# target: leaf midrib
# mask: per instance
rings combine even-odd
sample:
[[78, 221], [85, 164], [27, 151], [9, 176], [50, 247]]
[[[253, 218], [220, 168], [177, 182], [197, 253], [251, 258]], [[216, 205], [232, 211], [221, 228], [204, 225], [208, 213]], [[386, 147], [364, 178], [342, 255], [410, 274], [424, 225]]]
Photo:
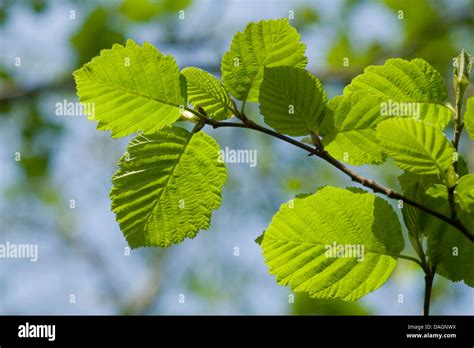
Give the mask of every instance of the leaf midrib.
[[[131, 91], [125, 88], [122, 88], [118, 86], [113, 84], [107, 83], [100, 79], [99, 80], [90, 78], [87, 79], [93, 82], [107, 87], [116, 90], [124, 92], [125, 94], [129, 94], [135, 96], [141, 97], [147, 99], [163, 104], [179, 108], [181, 104], [165, 100], [147, 95], [142, 94], [137, 92]], [[80, 96], [79, 92], [78, 93]]]
[[[191, 140], [194, 134], [193, 133], [189, 133], [187, 141], [185, 142], [181, 152], [176, 160], [176, 162], [169, 173], [168, 177], [162, 186], [161, 190], [158, 191], [157, 197], [153, 205], [150, 210], [145, 219], [144, 226], [144, 227], [147, 226], [151, 216], [155, 209], [157, 205], [168, 185], [175, 171]], [[165, 231], [164, 237], [166, 241], [166, 229]]]
[[[397, 124], [394, 124], [393, 126], [403, 131], [411, 138], [416, 141], [415, 142], [422, 150], [423, 153], [424, 151], [433, 162], [441, 175], [445, 176], [445, 175], [444, 171], [436, 160], [432, 155], [417, 138]], [[444, 150], [446, 150], [446, 147], [444, 147]], [[437, 133], [436, 131], [435, 129], [435, 133]]]
[[[319, 242], [301, 241], [297, 241], [286, 239], [280, 239], [269, 237], [268, 236], [264, 238], [264, 242], [266, 239], [273, 240], [279, 242], [285, 242], [299, 244], [309, 244], [315, 246], [329, 245], [327, 244], [329, 243]], [[383, 255], [387, 256], [396, 257], [398, 258], [401, 255], [396, 253], [391, 253], [387, 251], [385, 252], [377, 251], [373, 249], [369, 248], [368, 249], [364, 243], [364, 251], [375, 254], [379, 255]], [[346, 244], [354, 244], [352, 243], [343, 243]]]

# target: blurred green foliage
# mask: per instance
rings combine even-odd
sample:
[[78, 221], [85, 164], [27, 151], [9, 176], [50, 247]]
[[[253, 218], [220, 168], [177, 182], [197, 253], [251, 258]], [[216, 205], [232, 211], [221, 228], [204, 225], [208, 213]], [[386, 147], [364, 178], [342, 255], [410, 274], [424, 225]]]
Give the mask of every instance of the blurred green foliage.
[[[474, 27], [474, 3], [470, 0], [457, 3], [443, 0], [384, 0], [387, 11], [391, 12], [394, 20], [401, 28], [401, 37], [394, 37], [392, 41], [381, 44], [379, 41], [372, 41], [362, 51], [353, 45], [353, 33], [348, 28], [348, 23], [355, 15], [361, 5], [371, 4], [380, 5], [378, 1], [360, 1], [354, 0], [345, 2], [341, 9], [341, 21], [335, 28], [339, 27], [339, 31], [328, 53], [327, 58], [331, 73], [347, 82], [356, 74], [361, 73], [364, 67], [370, 64], [380, 64], [388, 58], [397, 57], [402, 57], [406, 59], [422, 58], [428, 61], [446, 77], [452, 70], [449, 63], [463, 47], [469, 51], [474, 51], [474, 40], [472, 40], [472, 31]], [[350, 60], [349, 67], [343, 67], [343, 60], [347, 56]]]
[[99, 54], [100, 50], [105, 48], [109, 48], [116, 43], [124, 43], [124, 35], [116, 28], [112, 27], [109, 11], [103, 7], [96, 7], [89, 15], [81, 27], [71, 38], [71, 43], [75, 50], [78, 58], [78, 66], [81, 66], [86, 63]]
[[127, 16], [130, 19], [136, 21], [148, 21], [157, 16], [186, 9], [191, 3], [191, 0], [164, 0], [160, 1], [140, 0], [125, 0], [120, 6], [120, 12]]
[[296, 293], [292, 307], [292, 314], [299, 315], [368, 315], [373, 314], [371, 310], [359, 302], [347, 302], [340, 300], [322, 300], [310, 298], [306, 293]]

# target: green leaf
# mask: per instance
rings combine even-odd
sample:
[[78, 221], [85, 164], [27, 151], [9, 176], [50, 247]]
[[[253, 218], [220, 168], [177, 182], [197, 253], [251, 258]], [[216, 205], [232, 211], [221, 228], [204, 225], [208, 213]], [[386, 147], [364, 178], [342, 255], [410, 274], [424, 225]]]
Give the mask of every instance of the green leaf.
[[[396, 214], [386, 201], [370, 193], [360, 193], [333, 187], [324, 187], [312, 195], [294, 199], [292, 204], [284, 204], [274, 216], [270, 225], [267, 229], [261, 245], [265, 259], [271, 274], [275, 275], [279, 284], [289, 285], [293, 291], [308, 292], [313, 297], [322, 299], [329, 298], [338, 298], [348, 301], [354, 301], [381, 286], [388, 278], [397, 264], [396, 256], [400, 253], [404, 246], [400, 225]], [[331, 257], [330, 252], [335, 242], [337, 246], [348, 246], [347, 251], [351, 248], [361, 251], [363, 246], [364, 253], [357, 254], [358, 258], [346, 254], [342, 257]]]
[[393, 118], [380, 123], [377, 128], [377, 136], [384, 151], [395, 160], [399, 167], [413, 173], [420, 174], [440, 174], [443, 178], [446, 172], [453, 162], [453, 153], [456, 151], [449, 141], [439, 129], [432, 125], [410, 118]]
[[[474, 256], [474, 244], [458, 231], [451, 227], [439, 223], [438, 228], [427, 227], [428, 239], [428, 245], [427, 254], [431, 261], [437, 264], [436, 272], [446, 278], [454, 282], [462, 281], [470, 287], [474, 287], [474, 267], [472, 267]], [[474, 220], [474, 214], [460, 213], [461, 219], [465, 225]], [[474, 224], [471, 223], [470, 230], [473, 230]]]
[[195, 134], [178, 127], [168, 127], [156, 133], [141, 135], [131, 140], [127, 152], [119, 162], [119, 168], [112, 180], [114, 185], [111, 192], [112, 208], [130, 247], [156, 246], [163, 247], [179, 243], [186, 238], [194, 238], [200, 229], [205, 229], [209, 227], [212, 210], [220, 207], [222, 187], [226, 179], [226, 170], [224, 164], [218, 161], [219, 146], [212, 138], [201, 131]]
[[332, 98], [328, 100], [325, 110], [325, 114], [323, 117], [318, 134], [324, 138], [335, 132], [334, 118], [334, 114], [338, 105], [342, 100], [344, 96], [340, 95]]
[[237, 32], [232, 41], [230, 49], [224, 54], [221, 65], [223, 82], [228, 91], [237, 99], [255, 102], [259, 100], [259, 90], [263, 77], [263, 68], [284, 65], [304, 68], [308, 62], [305, 53], [306, 47], [300, 40], [301, 38], [295, 28], [290, 25], [287, 19], [279, 19], [277, 20], [267, 20], [249, 23], [243, 32]]
[[[418, 255], [421, 259], [424, 254], [422, 243], [423, 232], [420, 226], [420, 210], [408, 204], [403, 204], [402, 209], [403, 220], [408, 231], [408, 237], [411, 244]], [[408, 187], [404, 192], [405, 196], [417, 202], [421, 202], [423, 191], [420, 190], [421, 183], [416, 182]]]
[[[407, 213], [412, 215], [405, 222], [410, 233], [409, 236], [413, 233], [421, 233], [428, 238], [426, 253], [431, 264], [436, 266], [436, 273], [453, 281], [458, 281], [463, 280], [469, 286], [474, 286], [474, 269], [471, 262], [474, 258], [474, 243], [470, 242], [466, 237], [457, 230], [436, 218], [418, 209], [412, 207], [408, 205], [403, 206], [404, 219]], [[419, 182], [415, 183], [413, 183], [406, 188], [405, 195], [439, 212], [449, 216], [450, 212], [448, 201], [443, 198], [433, 198], [425, 193], [426, 186]], [[474, 230], [474, 215], [461, 211], [459, 215], [462, 221], [470, 230]], [[447, 190], [445, 186], [443, 190]]]
[[262, 234], [258, 236], [255, 240], [255, 244], [256, 243], [259, 245], [261, 245], [262, 242], [264, 237], [264, 233], [262, 233]]
[[434, 198], [437, 198], [448, 199], [448, 193], [447, 188], [445, 185], [439, 184], [435, 184], [435, 185], [427, 189], [425, 193]]
[[327, 102], [327, 98], [320, 81], [308, 71], [298, 68], [287, 66], [281, 66], [279, 67], [265, 68], [263, 81], [260, 92], [260, 112], [264, 117], [265, 122], [279, 132], [294, 136], [300, 136], [309, 134], [311, 130], [317, 131], [324, 113], [325, 106]]
[[[436, 264], [436, 273], [437, 273], [455, 282], [463, 280], [466, 285], [474, 288], [474, 267], [471, 266], [474, 259], [474, 244], [457, 230], [433, 217], [423, 213], [423, 218], [422, 227], [428, 237], [427, 250], [427, 254], [432, 264]], [[449, 216], [449, 203], [445, 200], [435, 200], [431, 202], [427, 199], [423, 200], [424, 204], [429, 203], [431, 207]], [[461, 220], [470, 230], [474, 230], [474, 214], [461, 211], [459, 214]]]
[[[442, 184], [441, 178], [435, 174], [428, 175], [416, 174], [406, 171], [397, 178], [399, 182], [403, 192], [405, 192], [410, 189], [410, 187], [416, 184], [420, 184], [420, 189], [424, 192], [432, 186], [438, 184]], [[464, 176], [468, 174], [468, 170], [467, 165], [463, 157], [459, 156], [458, 159], [458, 170], [460, 177]]]
[[[464, 176], [458, 181], [454, 191], [454, 199], [455, 203], [459, 205], [461, 209], [470, 212], [474, 212], [474, 174], [470, 174], [465, 176]], [[430, 187], [426, 190], [426, 194], [434, 198], [439, 198], [448, 199], [448, 193], [446, 185], [436, 184], [434, 186]]]
[[[445, 192], [447, 193], [445, 185], [440, 185], [440, 179], [438, 175], [421, 175], [408, 172], [404, 172], [398, 179], [404, 195], [416, 202], [423, 202], [425, 199], [425, 192], [432, 187], [437, 186], [443, 187]], [[405, 225], [407, 227], [409, 240], [416, 252], [420, 255], [424, 254], [424, 252], [421, 248], [422, 242], [421, 238], [423, 237], [424, 233], [421, 226], [421, 211], [418, 209], [408, 204], [403, 204], [402, 213]]]
[[447, 94], [444, 83], [443, 77], [428, 63], [422, 59], [414, 59], [410, 61], [397, 58], [387, 60], [383, 66], [369, 66], [365, 68], [364, 73], [358, 76], [352, 80], [351, 84], [344, 89], [344, 94], [356, 92], [362, 92], [369, 93], [379, 98], [387, 100], [391, 99], [398, 102], [407, 101], [419, 102], [442, 103], [447, 99]]
[[403, 192], [405, 192], [410, 189], [410, 187], [416, 184], [420, 184], [424, 192], [430, 187], [435, 184], [440, 184], [441, 182], [440, 178], [437, 174], [427, 175], [417, 174], [410, 172], [406, 171], [397, 178], [399, 182]]
[[148, 43], [141, 46], [128, 39], [126, 46], [114, 45], [110, 50], [102, 50], [101, 55], [95, 58], [73, 74], [77, 85], [77, 93], [82, 103], [91, 103], [94, 107], [94, 113], [89, 115], [89, 119], [99, 121], [97, 128], [101, 130], [111, 130], [113, 137], [125, 136], [138, 131], [151, 132], [158, 130], [176, 121], [180, 116], [179, 105], [186, 105], [186, 88], [184, 79], [180, 75], [179, 69], [173, 57], [160, 53], [155, 47]]
[[472, 140], [474, 140], [474, 96], [471, 97], [466, 100], [466, 109], [464, 114], [463, 117], [464, 124], [469, 135]]
[[189, 67], [182, 70], [182, 74], [185, 76], [188, 90], [187, 90], [189, 102], [196, 108], [199, 106], [203, 108], [210, 117], [219, 120], [226, 119], [232, 115], [230, 97], [219, 80], [209, 73], [200, 69], [192, 67]]
[[448, 107], [441, 105], [437, 104], [425, 103], [419, 103], [420, 111], [419, 109], [420, 114], [418, 118], [425, 122], [433, 125], [443, 131], [450, 122], [452, 118], [452, 111]]
[[469, 174], [469, 169], [466, 162], [462, 156], [458, 155], [458, 157], [457, 170], [460, 177], [462, 177]]
[[375, 134], [377, 124], [386, 119], [386, 117], [380, 115], [380, 100], [366, 93], [352, 93], [339, 99], [333, 113], [333, 126], [331, 131], [323, 140], [326, 150], [333, 156], [340, 160], [353, 165], [372, 164], [378, 164], [384, 162], [384, 155]]
[[344, 95], [349, 95], [353, 93], [362, 93], [373, 96], [374, 107], [378, 105], [383, 116], [395, 117], [400, 116], [416, 118], [434, 125], [440, 129], [444, 129], [451, 120], [452, 111], [444, 104], [447, 98], [447, 94], [442, 76], [431, 66], [425, 61], [421, 59], [408, 60], [398, 59], [388, 59], [383, 66], [370, 66], [365, 69], [363, 74], [356, 77], [344, 90]]
[[[401, 115], [423, 120], [425, 122], [433, 125], [442, 130], [447, 126], [451, 119], [451, 110], [443, 105], [427, 103], [396, 102], [391, 99], [387, 101], [385, 96], [380, 93], [372, 93], [360, 90], [353, 92], [349, 90], [346, 94], [332, 99], [329, 106], [333, 114], [324, 116], [323, 129], [324, 137], [323, 141], [328, 152], [338, 159], [352, 165], [379, 164], [386, 159], [375, 135], [376, 127], [381, 121]], [[412, 114], [406, 112], [411, 109]]]
[[464, 210], [470, 212], [474, 212], [474, 174], [470, 174], [464, 176], [460, 178], [454, 191], [455, 195], [455, 202]]

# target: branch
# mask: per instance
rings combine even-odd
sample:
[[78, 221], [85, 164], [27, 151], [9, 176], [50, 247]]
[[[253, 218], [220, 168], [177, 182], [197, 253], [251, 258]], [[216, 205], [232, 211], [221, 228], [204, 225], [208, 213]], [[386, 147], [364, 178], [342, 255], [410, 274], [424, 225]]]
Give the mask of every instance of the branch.
[[[472, 64], [470, 55], [463, 50], [462, 49], [459, 56], [455, 58], [455, 62], [453, 83], [455, 94], [454, 130], [453, 146], [454, 146], [456, 153], [458, 152], [459, 144], [463, 127], [462, 112], [462, 107], [464, 95], [469, 83], [471, 68]], [[455, 220], [459, 220], [455, 199], [455, 189], [457, 180], [459, 176], [459, 170], [458, 159], [456, 156], [456, 160], [453, 165], [454, 169], [453, 175], [455, 180], [449, 177], [451, 173], [448, 176], [448, 199], [451, 215], [451, 219]]]
[[427, 213], [452, 226], [462, 233], [472, 242], [474, 242], [474, 236], [462, 223], [459, 219], [453, 219], [419, 203], [408, 198], [397, 192], [359, 174], [351, 170], [342, 163], [332, 156], [326, 151], [315, 148], [267, 128], [259, 125], [245, 117], [246, 116], [241, 114], [237, 116], [243, 121], [243, 123], [221, 122], [206, 118], [205, 123], [215, 128], [230, 127], [243, 128], [255, 130], [266, 134], [284, 141], [302, 149], [308, 152], [310, 156], [314, 155], [324, 160], [332, 165], [351, 178], [353, 182], [357, 182], [373, 190], [374, 192], [383, 194], [390, 198], [400, 200]]
[[454, 194], [456, 185], [452, 187], [448, 187], [447, 189], [448, 195], [448, 201], [450, 209], [450, 215], [452, 220], [459, 220], [458, 216], [457, 215], [457, 209], [455, 201], [455, 196]]
[[432, 289], [433, 285], [433, 281], [436, 274], [436, 266], [432, 266], [434, 267], [425, 270], [425, 291], [424, 298], [423, 315], [425, 316], [429, 316], [431, 297]]
[[430, 306], [432, 287], [435, 274], [430, 272], [431, 273], [425, 274], [425, 291], [424, 296], [423, 315], [425, 316], [429, 316]]

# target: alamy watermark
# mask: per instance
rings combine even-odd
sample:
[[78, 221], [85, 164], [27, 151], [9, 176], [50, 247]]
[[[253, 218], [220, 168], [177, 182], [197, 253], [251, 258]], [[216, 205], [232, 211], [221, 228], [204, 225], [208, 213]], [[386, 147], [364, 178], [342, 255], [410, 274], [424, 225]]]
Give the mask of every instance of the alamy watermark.
[[397, 102], [390, 99], [389, 100], [380, 104], [380, 114], [383, 116], [405, 116], [419, 118], [420, 116], [420, 103], [416, 102]]
[[18, 330], [18, 338], [45, 338], [49, 341], [55, 341], [56, 333], [56, 326], [53, 324], [46, 325], [35, 324], [31, 324], [27, 321], [24, 325], [19, 325]]
[[36, 262], [38, 259], [38, 244], [16, 244], [6, 241], [6, 243], [0, 245], [0, 258], [21, 258], [30, 259], [31, 262]]
[[362, 244], [338, 244], [335, 242], [332, 244], [325, 245], [325, 257], [330, 258], [356, 258], [359, 262], [364, 260], [365, 252], [365, 246]]
[[222, 151], [222, 148], [218, 153], [218, 163], [225, 163], [230, 164], [228, 163], [236, 164], [234, 163], [241, 164], [239, 163], [247, 164], [251, 167], [256, 167], [257, 163], [257, 150], [253, 149], [230, 149], [229, 147], [225, 147]]
[[95, 103], [88, 103], [72, 102], [65, 99], [61, 102], [57, 102], [55, 105], [55, 112], [56, 116], [88, 116], [95, 117]]

